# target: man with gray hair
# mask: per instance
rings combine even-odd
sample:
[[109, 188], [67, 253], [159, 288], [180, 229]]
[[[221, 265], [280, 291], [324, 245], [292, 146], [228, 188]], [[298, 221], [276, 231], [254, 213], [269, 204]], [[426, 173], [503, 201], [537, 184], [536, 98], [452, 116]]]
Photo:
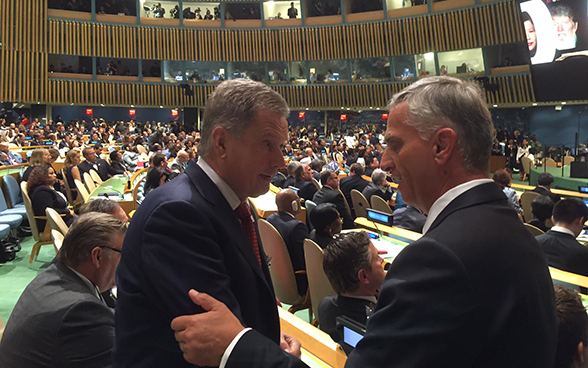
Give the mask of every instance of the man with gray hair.
[[115, 271], [119, 261], [126, 225], [112, 216], [100, 213], [84, 214], [77, 218], [70, 228], [56, 257], [56, 261], [34, 279], [27, 287], [19, 299], [7, 323], [0, 346], [0, 364], [3, 368], [54, 367], [112, 367], [111, 353], [114, 341], [114, 312], [106, 305], [100, 293], [112, 288], [115, 283]]
[[[499, 187], [489, 179], [487, 170], [492, 144], [492, 121], [480, 88], [475, 83], [448, 77], [428, 77], [415, 82], [393, 97], [388, 107], [389, 113], [385, 138], [387, 146], [382, 158], [382, 168], [400, 182], [399, 189], [405, 202], [429, 215], [421, 238], [408, 246], [394, 259], [383, 283], [375, 310], [367, 324], [366, 334], [347, 359], [346, 367], [553, 367], [557, 332], [553, 288], [546, 262], [535, 239], [524, 227]], [[194, 300], [212, 311], [198, 316], [181, 316], [171, 324], [189, 362], [217, 364], [224, 353], [228, 366], [267, 367], [269, 344], [267, 340], [244, 330], [221, 302], [199, 293]], [[270, 366], [293, 366], [286, 360]], [[181, 330], [187, 321], [193, 324], [186, 330]]]
[[379, 196], [387, 202], [392, 198], [393, 191], [390, 185], [386, 179], [386, 173], [380, 169], [375, 169], [371, 175], [372, 181], [363, 189], [362, 193], [367, 200], [370, 201], [372, 196], [375, 195]]
[[212, 295], [227, 305], [240, 321], [240, 325], [251, 327], [278, 348], [278, 356], [288, 359], [295, 359], [279, 347], [298, 355], [300, 344], [281, 332], [275, 297], [265, 255], [246, 201], [267, 192], [271, 181], [277, 170], [285, 165], [281, 149], [287, 138], [289, 108], [281, 96], [264, 84], [248, 80], [237, 79], [221, 83], [208, 99], [202, 124], [202, 137], [198, 149], [199, 161], [191, 161], [187, 169], [175, 179], [154, 190], [155, 195], [148, 196], [133, 216], [117, 276], [118, 292], [114, 360], [117, 367], [149, 366], [154, 367], [191, 367], [183, 358], [182, 346], [178, 346], [170, 326], [172, 319], [179, 315], [200, 313], [206, 310], [193, 303], [188, 292], [192, 289]]

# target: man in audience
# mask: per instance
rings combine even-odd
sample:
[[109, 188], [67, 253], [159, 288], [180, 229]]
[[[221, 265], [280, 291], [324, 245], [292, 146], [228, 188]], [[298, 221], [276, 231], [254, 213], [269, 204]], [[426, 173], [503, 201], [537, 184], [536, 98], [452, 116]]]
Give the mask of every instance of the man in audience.
[[173, 173], [180, 174], [185, 170], [190, 159], [188, 153], [182, 150], [178, 152], [177, 156], [173, 161], [171, 165], [171, 170]]
[[309, 165], [303, 164], [296, 168], [295, 175], [296, 182], [294, 187], [298, 188], [298, 195], [306, 200], [312, 200], [314, 195], [318, 190], [312, 181], [313, 177], [313, 172]]
[[322, 170], [323, 166], [323, 162], [322, 160], [317, 158], [318, 159], [313, 159], [310, 164], [311, 168], [313, 172], [313, 178], [318, 181], [320, 181], [320, 173]]
[[588, 316], [579, 294], [575, 291], [561, 285], [554, 285], [555, 293], [555, 300], [557, 312], [558, 328], [557, 346], [555, 363], [554, 368], [584, 368], [588, 366]]
[[[399, 188], [406, 203], [428, 214], [423, 237], [406, 247], [394, 260], [383, 283], [376, 308], [367, 325], [366, 334], [347, 359], [347, 367], [427, 367], [432, 366], [553, 367], [557, 332], [553, 288], [547, 265], [536, 241], [524, 227], [499, 187], [489, 179], [487, 171], [493, 136], [492, 120], [481, 90], [476, 83], [449, 77], [428, 77], [415, 82], [394, 96], [390, 104], [386, 138], [387, 148], [382, 157], [382, 168], [400, 181]], [[244, 329], [223, 303], [203, 293], [192, 293], [194, 302], [205, 307], [208, 313], [175, 318], [172, 327], [188, 361], [203, 365], [219, 365], [222, 355], [228, 366], [265, 367], [270, 366], [290, 367], [301, 365], [277, 354], [279, 349], [260, 335]], [[517, 266], [505, 268], [505, 262]]]
[[314, 229], [310, 233], [309, 238], [319, 245], [323, 249], [330, 243], [335, 235], [341, 232], [343, 223], [343, 221], [335, 205], [331, 203], [323, 203], [314, 208], [311, 212], [309, 217]]
[[317, 204], [327, 203], [331, 203], [335, 205], [343, 221], [343, 229], [350, 229], [354, 228], [353, 220], [345, 204], [345, 200], [342, 194], [339, 190], [339, 180], [337, 174], [327, 169], [322, 171], [320, 177], [322, 188], [315, 193], [312, 200]]
[[393, 191], [390, 185], [386, 179], [386, 173], [379, 169], [375, 169], [372, 175], [372, 180], [365, 188], [362, 193], [369, 203], [373, 195], [377, 195], [383, 199], [387, 202], [392, 198]]
[[537, 186], [531, 191], [550, 197], [554, 204], [555, 204], [562, 198], [558, 195], [551, 192], [552, 187], [555, 179], [554, 179], [553, 175], [547, 172], [539, 174], [537, 178]]
[[[278, 209], [278, 213], [271, 214], [266, 220], [277, 229], [286, 245], [294, 271], [305, 271], [306, 269], [303, 244], [304, 240], [309, 237], [307, 226], [302, 222], [294, 217], [302, 211], [302, 207], [298, 195], [289, 189], [284, 189], [277, 193], [276, 198], [276, 202]], [[300, 274], [296, 274], [296, 279], [299, 295], [303, 295], [307, 292], [308, 284], [306, 275]]]
[[367, 324], [367, 319], [373, 310], [377, 301], [377, 296], [385, 276], [385, 272], [383, 268], [383, 259], [378, 255], [378, 251], [371, 242], [367, 233], [362, 231], [346, 233], [337, 235], [331, 243], [324, 249], [323, 268], [330, 283], [337, 295], [325, 297], [319, 304], [318, 317], [320, 329], [330, 334], [336, 327], [336, 317], [345, 316], [363, 325]]
[[370, 155], [366, 157], [366, 161], [370, 161], [366, 163], [367, 166], [365, 170], [365, 175], [371, 177], [374, 171], [380, 167], [380, 163], [377, 157]]
[[540, 195], [532, 201], [531, 206], [531, 210], [533, 218], [527, 223], [538, 228], [544, 232], [548, 232], [549, 228], [547, 224], [547, 220], [551, 220], [554, 206], [554, 202], [548, 196], [544, 195]]
[[114, 312], [106, 305], [100, 294], [115, 285], [115, 271], [119, 261], [126, 225], [111, 215], [93, 213], [80, 216], [71, 226], [57, 255], [55, 262], [33, 280], [27, 287], [19, 299], [7, 323], [0, 346], [0, 366], [4, 368], [51, 367], [112, 367], [111, 355], [114, 339]]
[[258, 239], [250, 211], [246, 204], [246, 199], [268, 192], [270, 181], [277, 169], [285, 165], [280, 146], [287, 139], [289, 108], [282, 97], [264, 84], [244, 79], [236, 79], [221, 83], [208, 99], [202, 123], [202, 136], [198, 151], [200, 157], [197, 162], [192, 161], [184, 173], [166, 184], [167, 191], [158, 191], [158, 196], [147, 196], [133, 217], [125, 242], [125, 247], [117, 273], [116, 341], [113, 356], [116, 367], [146, 366], [155, 367], [191, 367], [183, 358], [181, 349], [176, 342], [169, 324], [176, 315], [200, 313], [204, 310], [193, 303], [188, 292], [191, 288], [207, 293], [224, 302], [242, 323], [253, 328], [279, 349], [278, 354], [287, 360], [295, 358], [278, 347], [299, 355], [299, 343], [283, 334], [281, 338], [276, 302], [264, 251]]
[[292, 161], [288, 163], [287, 168], [287, 176], [286, 180], [284, 184], [284, 188], [287, 188], [291, 186], [295, 186], [296, 182], [296, 178], [295, 177], [297, 169], [302, 165], [299, 161]]
[[85, 159], [86, 160], [77, 165], [83, 180], [83, 173], [88, 172], [93, 169], [97, 172], [102, 180], [105, 181], [111, 176], [109, 175], [114, 175], [112, 169], [108, 163], [103, 159], [97, 157], [95, 151], [93, 147], [86, 147], [81, 151]]
[[576, 237], [582, 232], [584, 223], [588, 218], [588, 208], [581, 200], [573, 198], [569, 198], [560, 201], [553, 208], [553, 217], [554, 226], [544, 234], [537, 236], [536, 238], [547, 260], [548, 265], [565, 271], [588, 276], [588, 249], [577, 241]]
[[427, 217], [420, 211], [416, 208], [411, 206], [406, 206], [394, 210], [393, 215], [393, 226], [404, 229], [410, 230], [415, 232], [422, 233], [424, 225], [426, 221]]
[[115, 150], [110, 153], [111, 167], [111, 173], [113, 173], [113, 175], [118, 175], [127, 173], [127, 169], [126, 168], [122, 163], [122, 155], [117, 151]]
[[94, 212], [110, 214], [122, 222], [125, 223], [129, 222], [129, 217], [119, 204], [115, 201], [105, 198], [97, 198], [83, 205], [80, 209], [80, 215]]
[[364, 171], [363, 167], [359, 163], [355, 163], [350, 166], [349, 172], [349, 176], [345, 177], [341, 179], [339, 184], [340, 188], [346, 199], [348, 204], [351, 208], [352, 212], [352, 217], [355, 218], [355, 215], [353, 207], [353, 202], [351, 196], [351, 191], [355, 189], [362, 193], [365, 188], [370, 182], [362, 178]]
[[272, 179], [271, 184], [279, 188], [288, 188], [285, 185], [287, 178], [287, 167], [283, 167], [278, 169], [278, 170]]
[[11, 165], [16, 165], [22, 163], [22, 157], [20, 154], [16, 153], [17, 154], [13, 153], [9, 150], [9, 145], [6, 143], [0, 143], [0, 152], [4, 153], [6, 155], [6, 159], [3, 162], [3, 164], [8, 166]]

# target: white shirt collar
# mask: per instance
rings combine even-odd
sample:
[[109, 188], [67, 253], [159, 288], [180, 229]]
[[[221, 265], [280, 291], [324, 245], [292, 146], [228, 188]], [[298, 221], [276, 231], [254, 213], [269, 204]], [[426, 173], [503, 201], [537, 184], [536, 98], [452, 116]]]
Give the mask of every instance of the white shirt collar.
[[68, 266], [67, 267], [75, 273], [88, 287], [94, 294], [97, 298], [104, 302], [104, 299], [103, 299], [99, 290], [97, 286], [86, 277], [85, 276], [74, 269]]
[[475, 179], [459, 185], [449, 190], [436, 200], [429, 211], [427, 219], [423, 228], [423, 235], [425, 234], [442, 211], [456, 198], [460, 195], [469, 190], [475, 187], [486, 183], [493, 182], [491, 179]]
[[570, 230], [564, 227], [558, 226], [552, 226], [550, 230], [557, 232], [568, 234], [574, 237], [574, 238], [576, 237], [574, 233]]
[[241, 204], [241, 201], [233, 190], [214, 170], [205, 160], [204, 158], [199, 158], [197, 163], [205, 173], [218, 188], [230, 206], [233, 211]]

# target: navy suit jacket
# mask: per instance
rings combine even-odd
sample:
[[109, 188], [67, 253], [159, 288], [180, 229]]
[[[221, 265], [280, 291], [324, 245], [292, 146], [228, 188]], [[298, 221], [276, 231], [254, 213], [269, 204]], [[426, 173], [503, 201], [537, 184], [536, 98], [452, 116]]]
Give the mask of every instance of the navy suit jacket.
[[[286, 245], [294, 271], [306, 270], [303, 243], [305, 239], [309, 237], [309, 233], [306, 225], [289, 214], [284, 212], [280, 212], [270, 215], [266, 220], [275, 227], [282, 237]], [[308, 283], [306, 275], [297, 274], [296, 277], [299, 295], [305, 295], [308, 287]]]
[[537, 187], [530, 191], [538, 193], [541, 195], [547, 196], [552, 199], [555, 205], [561, 198], [560, 196], [542, 187], [537, 186]]
[[306, 200], [313, 200], [313, 197], [317, 190], [316, 186], [310, 181], [297, 180], [295, 184], [295, 187], [299, 189], [298, 191], [298, 195], [300, 198], [304, 198]]
[[238, 219], [220, 191], [195, 161], [191, 161], [187, 169], [175, 179], [155, 189], [143, 202], [135, 214], [125, 237], [121, 260], [117, 270], [118, 299], [116, 309], [116, 339], [114, 351], [114, 362], [117, 367], [193, 367], [183, 359], [183, 355], [169, 325], [174, 317], [203, 312], [189, 297], [187, 292], [191, 289], [207, 293], [226, 304], [242, 323], [253, 328], [278, 346], [280, 337], [280, 329], [275, 297], [263, 248], [260, 244], [262, 262], [260, 266]]
[[318, 205], [324, 203], [331, 203], [335, 205], [340, 215], [343, 220], [343, 229], [350, 229], [354, 228], [354, 224], [350, 214], [346, 208], [343, 195], [338, 191], [336, 191], [330, 187], [324, 186], [314, 194], [312, 201]]
[[572, 235], [550, 230], [543, 234], [536, 237], [536, 238], [547, 260], [548, 265], [561, 270], [585, 276], [588, 276], [588, 249], [577, 241]]
[[89, 163], [88, 161], [84, 161], [77, 165], [81, 176], [83, 181], [83, 173], [89, 172], [93, 168], [99, 175], [102, 180], [105, 181], [109, 178], [110, 175], [116, 175], [116, 173], [111, 167], [105, 160], [101, 158], [97, 158], [94, 163]]
[[[359, 175], [345, 177], [340, 180], [339, 186], [349, 205], [353, 210], [353, 202], [351, 196], [351, 190], [355, 189], [359, 191], [359, 192], [363, 192], [365, 188], [370, 182], [364, 179]], [[352, 216], [356, 215], [352, 212]]]
[[348, 297], [340, 295], [331, 295], [326, 297], [320, 302], [318, 311], [319, 327], [321, 330], [329, 334], [336, 328], [336, 317], [345, 316], [365, 326], [367, 319], [366, 306], [374, 309], [375, 303], [365, 299]]

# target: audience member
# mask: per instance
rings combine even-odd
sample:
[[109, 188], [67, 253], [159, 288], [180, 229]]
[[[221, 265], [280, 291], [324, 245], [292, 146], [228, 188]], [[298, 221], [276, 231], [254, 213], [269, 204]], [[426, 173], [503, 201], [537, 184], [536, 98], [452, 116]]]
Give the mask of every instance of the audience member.
[[122, 163], [126, 168], [129, 172], [134, 172], [137, 168], [137, 164], [140, 158], [140, 156], [137, 150], [136, 146], [125, 145], [127, 147], [123, 146], [124, 150], [125, 148], [121, 161]]
[[283, 167], [278, 169], [278, 170], [272, 179], [271, 184], [279, 188], [288, 188], [285, 185], [287, 178], [287, 167]]
[[510, 205], [517, 213], [520, 219], [523, 220], [523, 210], [518, 200], [516, 192], [510, 187], [511, 181], [511, 177], [509, 172], [505, 169], [498, 169], [494, 174], [492, 178], [501, 188], [508, 199]]
[[372, 156], [368, 156], [368, 161], [369, 165], [365, 168], [365, 175], [369, 177], [371, 177], [374, 171], [380, 167], [380, 162], [377, 157]]
[[356, 218], [353, 206], [353, 202], [351, 196], [351, 191], [355, 189], [362, 193], [365, 188], [370, 182], [362, 178], [364, 171], [363, 167], [359, 163], [355, 163], [350, 166], [349, 172], [349, 176], [345, 177], [341, 179], [339, 184], [341, 191], [345, 197], [349, 206], [351, 207], [352, 217]]
[[149, 170], [146, 176], [144, 188], [144, 196], [146, 197], [149, 192], [158, 187], [162, 185], [168, 181], [170, 174], [166, 168], [160, 167], [154, 167], [150, 170]]
[[554, 179], [553, 175], [547, 172], [539, 174], [537, 178], [537, 183], [536, 187], [532, 191], [548, 197], [552, 200], [555, 205], [561, 198], [560, 196], [556, 194], [551, 192], [552, 187], [555, 179]]
[[410, 230], [415, 232], [422, 233], [427, 217], [420, 211], [416, 208], [411, 206], [405, 206], [398, 209], [395, 209], [393, 213], [393, 226], [404, 229]]
[[189, 155], [187, 152], [183, 151], [179, 151], [176, 158], [173, 161], [170, 168], [173, 173], [177, 174], [181, 174], [186, 168], [190, 159]]
[[75, 179], [82, 181], [81, 175], [79, 170], [77, 166], [81, 161], [81, 154], [79, 149], [73, 149], [68, 152], [64, 161], [64, 165], [66, 177], [63, 179], [68, 181], [67, 182], [72, 194], [74, 201], [77, 197], [77, 191], [75, 183]]
[[97, 172], [102, 180], [105, 181], [109, 178], [110, 175], [115, 175], [110, 165], [103, 159], [96, 156], [95, 149], [91, 147], [86, 147], [81, 151], [85, 159], [86, 160], [77, 165], [83, 179], [83, 174], [93, 169]]
[[546, 221], [551, 219], [554, 206], [553, 201], [547, 196], [541, 195], [533, 200], [531, 204], [531, 210], [533, 217], [528, 223], [540, 229], [544, 232], [549, 231], [549, 227]]
[[110, 153], [110, 161], [111, 161], [110, 165], [111, 169], [110, 172], [114, 175], [120, 175], [128, 173], [125, 167], [122, 163], [122, 156], [119, 152], [115, 150]]
[[297, 169], [302, 165], [299, 161], [292, 161], [288, 163], [287, 168], [287, 178], [284, 184], [284, 188], [287, 188], [291, 186], [295, 186], [296, 184], [296, 177], [295, 179]]
[[323, 249], [330, 243], [335, 235], [341, 232], [343, 223], [343, 221], [335, 205], [331, 203], [322, 203], [313, 209], [310, 214], [310, 220], [315, 229], [310, 232], [309, 238], [319, 245]]
[[588, 249], [577, 241], [576, 237], [582, 232], [584, 223], [588, 218], [588, 207], [580, 200], [573, 198], [570, 198], [559, 201], [553, 208], [553, 218], [554, 226], [544, 234], [537, 236], [537, 240], [547, 260], [548, 265], [568, 272], [588, 276]]
[[392, 199], [393, 191], [390, 185], [386, 179], [386, 173], [379, 169], [375, 169], [372, 175], [372, 180], [364, 189], [362, 193], [367, 200], [370, 201], [372, 196], [375, 195], [379, 196], [387, 202]]
[[354, 228], [353, 220], [345, 204], [345, 200], [342, 194], [339, 190], [339, 180], [337, 174], [327, 169], [321, 172], [320, 177], [322, 188], [315, 193], [312, 200], [317, 205], [324, 203], [331, 203], [335, 205], [343, 221], [343, 229], [350, 229]]
[[83, 205], [80, 209], [80, 215], [93, 212], [104, 213], [109, 214], [113, 216], [119, 220], [124, 223], [129, 223], [129, 217], [119, 204], [115, 201], [105, 198], [97, 198]]
[[93, 213], [80, 216], [67, 233], [55, 261], [29, 284], [19, 299], [7, 323], [0, 346], [0, 365], [4, 368], [47, 367], [112, 367], [112, 349], [114, 338], [114, 313], [101, 298], [100, 293], [112, 288], [115, 283], [115, 271], [118, 264], [126, 225], [110, 215]]
[[292, 2], [291, 1], [291, 6], [288, 10], [288, 17], [291, 19], [296, 18], [298, 14], [298, 10], [294, 7], [294, 3]]
[[298, 188], [298, 195], [306, 200], [312, 200], [314, 195], [318, 190], [312, 180], [313, 178], [313, 172], [309, 165], [305, 164], [300, 165], [302, 166], [298, 166], [295, 172], [295, 178], [296, 180], [295, 187]]
[[588, 360], [588, 315], [580, 297], [577, 292], [562, 285], [554, 285], [558, 325], [556, 358], [554, 368], [586, 368]]
[[43, 148], [38, 148], [32, 151], [29, 161], [29, 164], [26, 170], [22, 173], [21, 178], [22, 181], [28, 181], [29, 176], [34, 168], [41, 165], [50, 164], [51, 160], [51, 156], [48, 150]]
[[6, 155], [6, 159], [3, 159], [3, 164], [7, 166], [21, 164], [23, 160], [21, 155], [17, 153], [16, 154], [10, 151], [9, 149], [9, 145], [6, 143], [2, 142], [1, 144], [0, 142], [0, 152]]
[[[276, 203], [278, 208], [278, 212], [271, 215], [267, 218], [268, 222], [273, 225], [280, 234], [286, 245], [294, 271], [305, 271], [306, 267], [303, 244], [304, 240], [309, 237], [309, 235], [306, 224], [305, 224], [294, 217], [301, 212], [302, 208], [299, 196], [290, 189], [284, 189], [277, 193], [276, 198]], [[308, 287], [308, 282], [305, 274], [296, 274], [296, 279], [299, 295], [305, 295]]]
[[[56, 191], [53, 187], [57, 179], [56, 175], [53, 169], [50, 165], [42, 165], [34, 168], [27, 182], [27, 188], [35, 216], [46, 217], [45, 210], [48, 207], [53, 209], [60, 214], [65, 216], [61, 217], [68, 226], [73, 222], [74, 216], [74, 212], [68, 209], [68, 205], [67, 200], [61, 192]], [[45, 228], [46, 223], [45, 219], [38, 218], [36, 221], [39, 232], [43, 232]]]

